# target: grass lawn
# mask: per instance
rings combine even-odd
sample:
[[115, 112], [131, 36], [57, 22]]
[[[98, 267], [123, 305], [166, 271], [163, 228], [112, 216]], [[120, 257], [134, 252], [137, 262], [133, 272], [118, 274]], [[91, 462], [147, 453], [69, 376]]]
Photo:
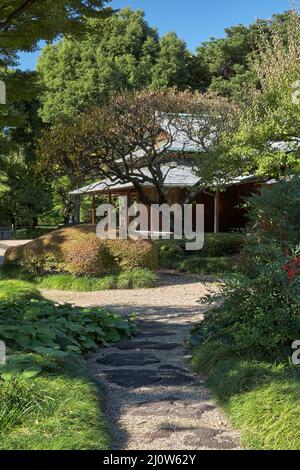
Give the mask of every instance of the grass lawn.
[[197, 372], [205, 375], [208, 386], [213, 390], [216, 399], [223, 408], [234, 427], [240, 430], [242, 443], [246, 449], [265, 450], [300, 450], [300, 370], [286, 365], [277, 365], [244, 358], [236, 355], [233, 351], [221, 344], [210, 342], [194, 349], [191, 362], [192, 368]]
[[82, 361], [65, 361], [60, 362], [54, 370], [40, 375], [30, 380], [15, 377], [0, 384], [0, 398], [1, 402], [0, 419], [0, 450], [102, 450], [109, 449], [110, 443], [108, 431], [102, 411], [101, 392], [88, 376]]
[[13, 279], [6, 279], [2, 280], [0, 276], [1, 281], [0, 292], [0, 302], [4, 301], [8, 302], [12, 301], [15, 302], [23, 300], [27, 300], [33, 298], [37, 298], [39, 295], [38, 291], [31, 282], [23, 281], [17, 281]]

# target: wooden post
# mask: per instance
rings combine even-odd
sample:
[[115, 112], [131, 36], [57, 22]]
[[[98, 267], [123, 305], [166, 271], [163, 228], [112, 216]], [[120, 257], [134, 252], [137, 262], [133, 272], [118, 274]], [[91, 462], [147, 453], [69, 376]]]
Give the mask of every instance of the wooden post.
[[74, 197], [74, 202], [73, 217], [74, 223], [75, 225], [80, 224], [80, 195], [78, 194], [77, 193]]
[[216, 191], [215, 197], [214, 210], [214, 233], [219, 233], [219, 227], [220, 209], [220, 191]]
[[93, 193], [92, 198], [92, 225], [96, 225], [96, 208], [95, 193]]
[[[129, 210], [129, 208], [131, 205], [131, 201], [132, 197], [131, 192], [130, 190], [127, 195], [127, 207]], [[130, 222], [130, 218], [128, 214], [128, 211], [127, 212], [127, 227], [129, 226]]]

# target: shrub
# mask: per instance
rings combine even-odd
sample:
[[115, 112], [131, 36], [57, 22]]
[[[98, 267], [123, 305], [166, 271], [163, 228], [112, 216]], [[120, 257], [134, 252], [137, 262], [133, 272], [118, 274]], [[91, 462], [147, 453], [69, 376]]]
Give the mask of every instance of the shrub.
[[181, 272], [202, 275], [209, 275], [211, 274], [220, 275], [234, 271], [235, 258], [231, 257], [204, 257], [198, 254], [194, 255], [189, 255], [185, 256], [180, 259], [176, 258], [165, 258], [160, 260], [160, 265], [162, 268], [175, 270]]
[[20, 240], [31, 240], [39, 237], [52, 231], [57, 230], [58, 227], [37, 227], [33, 229], [27, 228], [21, 229], [17, 229], [15, 232], [15, 239]]
[[[199, 251], [189, 252], [190, 255], [196, 255], [206, 257], [223, 257], [235, 255], [240, 252], [244, 242], [244, 237], [238, 233], [206, 233], [204, 247]], [[181, 258], [186, 255], [185, 248], [185, 240], [160, 240], [155, 242], [159, 249], [159, 253], [160, 259], [165, 258]]]
[[239, 253], [243, 246], [244, 241], [244, 237], [239, 233], [218, 233], [214, 234], [205, 234], [205, 241], [204, 246], [200, 253], [205, 257], [224, 257], [231, 256], [235, 255]]
[[249, 198], [248, 203], [249, 216], [251, 221], [248, 228], [248, 235], [254, 242], [259, 244], [272, 243], [284, 247], [294, 246], [299, 243], [300, 237], [300, 220], [299, 216], [300, 198], [300, 176], [295, 176], [289, 179], [279, 182], [271, 186], [262, 188], [260, 194], [256, 194]]
[[100, 240], [96, 235], [94, 226], [88, 225], [79, 226], [64, 228], [44, 235], [23, 246], [10, 248], [6, 253], [6, 262], [14, 263], [24, 267], [31, 272], [42, 273], [70, 273], [75, 275], [98, 276], [109, 273], [140, 268], [156, 269], [158, 262], [157, 250], [151, 240]]
[[247, 204], [249, 213], [250, 222], [247, 228], [244, 248], [241, 253], [238, 265], [238, 269], [242, 272], [250, 276], [254, 276], [259, 275], [261, 267], [275, 260], [279, 260], [286, 256], [294, 257], [299, 249], [300, 233], [299, 211], [300, 197], [300, 177], [296, 176], [288, 180], [282, 181], [261, 189], [261, 193], [250, 197]]
[[293, 341], [300, 336], [300, 277], [289, 280], [280, 263], [275, 263], [264, 268], [259, 276], [251, 278], [241, 275], [235, 275], [225, 280], [222, 292], [225, 301], [221, 306], [213, 308], [206, 312], [203, 323], [198, 326], [193, 332], [199, 343], [208, 340], [221, 340], [241, 351], [264, 358], [272, 359], [287, 358], [290, 354], [290, 348]]
[[158, 266], [158, 253], [155, 244], [150, 240], [131, 240], [133, 239], [123, 240], [119, 239], [117, 240], [106, 240], [105, 243], [109, 253], [113, 259], [115, 264], [118, 268], [118, 270], [124, 271], [128, 271], [132, 269], [145, 268], [152, 270], [156, 270]]

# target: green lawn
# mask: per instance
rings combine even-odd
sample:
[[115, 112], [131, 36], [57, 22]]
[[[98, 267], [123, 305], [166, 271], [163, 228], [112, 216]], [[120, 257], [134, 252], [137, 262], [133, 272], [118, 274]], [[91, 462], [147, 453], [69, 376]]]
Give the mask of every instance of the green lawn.
[[32, 298], [36, 298], [40, 295], [37, 290], [33, 284], [29, 282], [10, 279], [5, 280], [0, 280], [0, 302], [5, 301], [7, 302], [12, 301], [16, 302], [17, 301], [26, 300]]
[[65, 360], [58, 365], [55, 370], [45, 373], [30, 380], [26, 380], [21, 377], [15, 377], [8, 381], [0, 383], [0, 398], [1, 402], [0, 419], [0, 450], [104, 450], [110, 448], [110, 441], [107, 427], [102, 411], [101, 392], [88, 376], [81, 360], [70, 361]]
[[277, 365], [244, 358], [222, 344], [210, 342], [194, 349], [191, 362], [192, 368], [206, 377], [207, 384], [213, 390], [216, 400], [223, 408], [234, 427], [241, 431], [241, 440], [244, 447], [248, 449], [263, 450], [300, 450], [300, 370], [292, 368], [288, 365]]

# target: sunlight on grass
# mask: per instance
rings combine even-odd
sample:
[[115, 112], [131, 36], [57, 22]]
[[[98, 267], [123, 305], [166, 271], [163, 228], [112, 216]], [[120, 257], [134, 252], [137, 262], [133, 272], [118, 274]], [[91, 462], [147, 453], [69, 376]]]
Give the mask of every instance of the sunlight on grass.
[[275, 365], [250, 359], [246, 360], [236, 354], [232, 348], [221, 345], [215, 342], [211, 342], [194, 349], [191, 364], [193, 369], [197, 372], [205, 375], [207, 383], [213, 391], [218, 402], [224, 409], [234, 427], [238, 428], [241, 432], [241, 438], [243, 446], [250, 449], [273, 450], [300, 450], [300, 432], [299, 428], [300, 416], [300, 387], [299, 372], [281, 364]]
[[[0, 397], [2, 404], [0, 415], [0, 449], [29, 450], [100, 450], [109, 448], [109, 439], [101, 410], [101, 404], [99, 400], [99, 393], [95, 384], [88, 379], [80, 362], [76, 361], [63, 366], [59, 375], [49, 374], [42, 375], [30, 381], [26, 381], [19, 378], [15, 378], [1, 385], [0, 390]], [[69, 374], [71, 366], [73, 373]]]

